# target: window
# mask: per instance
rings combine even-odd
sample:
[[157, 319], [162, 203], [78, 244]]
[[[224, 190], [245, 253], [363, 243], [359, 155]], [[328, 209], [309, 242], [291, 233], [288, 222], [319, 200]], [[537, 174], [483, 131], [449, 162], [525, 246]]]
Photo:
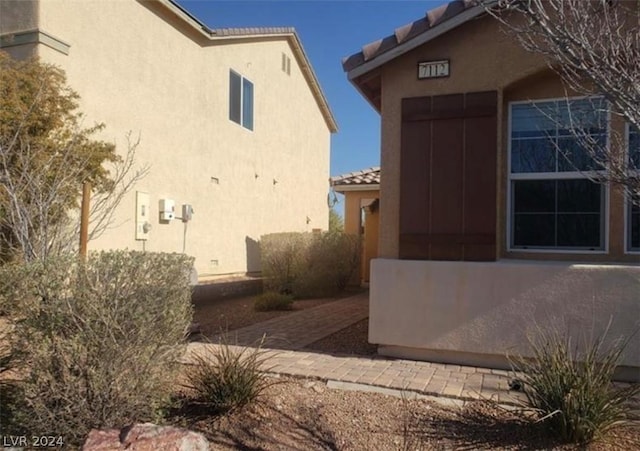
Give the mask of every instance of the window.
[[[629, 200], [627, 208], [627, 247], [629, 251], [636, 252], [640, 252], [640, 199], [635, 199], [635, 202]], [[628, 126], [628, 149], [629, 165], [630, 169], [640, 173], [640, 134], [637, 129]]]
[[237, 123], [250, 130], [253, 130], [253, 84], [248, 80], [233, 71], [230, 71], [229, 119]]
[[604, 250], [604, 187], [589, 180], [582, 172], [600, 169], [593, 166], [592, 159], [571, 130], [578, 130], [580, 135], [604, 147], [607, 140], [607, 116], [604, 100], [600, 98], [590, 98], [526, 103], [514, 103], [510, 105], [511, 132], [510, 141], [510, 249]]

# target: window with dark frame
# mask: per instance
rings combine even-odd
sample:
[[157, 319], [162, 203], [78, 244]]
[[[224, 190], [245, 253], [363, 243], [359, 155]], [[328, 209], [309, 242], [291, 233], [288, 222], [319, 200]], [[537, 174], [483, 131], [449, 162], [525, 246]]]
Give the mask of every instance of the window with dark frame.
[[593, 159], [581, 140], [572, 131], [601, 146], [607, 146], [607, 117], [605, 101], [601, 98], [586, 98], [520, 103], [511, 103], [510, 108], [511, 129], [510, 144], [510, 249], [584, 250], [604, 250], [605, 217], [604, 212], [605, 186], [593, 182], [585, 175], [585, 171], [600, 170], [593, 163]]
[[250, 130], [253, 130], [254, 124], [254, 90], [253, 85], [250, 81], [233, 71], [230, 71], [229, 106], [229, 119], [234, 122]]
[[[633, 252], [640, 252], [640, 197], [633, 199], [629, 199], [627, 207], [627, 250]], [[628, 128], [628, 147], [629, 169], [635, 171], [640, 171], [640, 134], [637, 129], [630, 126]]]

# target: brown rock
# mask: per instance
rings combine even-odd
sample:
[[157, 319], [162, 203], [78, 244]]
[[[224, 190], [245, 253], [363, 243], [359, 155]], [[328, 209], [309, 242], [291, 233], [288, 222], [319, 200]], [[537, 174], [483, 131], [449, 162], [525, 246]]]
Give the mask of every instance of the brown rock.
[[83, 451], [117, 451], [121, 450], [134, 451], [209, 451], [209, 445], [206, 439], [200, 434], [188, 430], [165, 426], [159, 426], [149, 423], [135, 425], [119, 430], [115, 429], [109, 430], [92, 430], [88, 436], [83, 447]]

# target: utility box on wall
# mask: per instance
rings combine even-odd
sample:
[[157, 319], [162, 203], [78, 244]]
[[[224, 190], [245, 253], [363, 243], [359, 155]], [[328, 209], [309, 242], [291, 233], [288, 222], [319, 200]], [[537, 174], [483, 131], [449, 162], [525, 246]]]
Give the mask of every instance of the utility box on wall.
[[136, 192], [136, 205], [135, 228], [135, 240], [148, 240], [151, 228], [150, 215], [150, 194], [143, 192]]
[[159, 219], [161, 223], [167, 224], [175, 218], [175, 202], [171, 199], [160, 199], [159, 204]]

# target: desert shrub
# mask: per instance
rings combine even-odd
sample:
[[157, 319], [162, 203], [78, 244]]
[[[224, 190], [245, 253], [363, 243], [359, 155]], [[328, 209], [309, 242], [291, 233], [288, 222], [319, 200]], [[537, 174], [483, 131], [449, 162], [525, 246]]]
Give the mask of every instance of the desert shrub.
[[585, 443], [601, 437], [606, 432], [633, 419], [632, 408], [628, 402], [631, 397], [640, 394], [640, 384], [621, 386], [612, 384], [612, 377], [628, 341], [618, 340], [610, 346], [605, 346], [606, 333], [585, 344], [581, 351], [574, 347], [569, 336], [556, 331], [548, 332], [540, 331], [538, 337], [532, 341], [533, 359], [511, 358], [515, 371], [521, 373], [525, 392], [530, 406], [537, 411], [542, 421], [553, 435], [567, 442]]
[[265, 286], [268, 290], [291, 294], [297, 297], [308, 297], [333, 295], [345, 288], [358, 267], [361, 250], [358, 236], [336, 232], [326, 233], [297, 233], [275, 234], [263, 236], [261, 240], [262, 266], [265, 279]]
[[59, 257], [27, 265], [2, 267], [0, 277], [5, 282], [0, 289], [0, 295], [9, 306], [9, 314], [13, 322], [13, 352], [18, 356], [19, 390], [21, 396], [15, 408], [15, 420], [23, 431], [33, 435], [52, 434], [64, 436], [67, 443], [79, 444], [91, 428], [121, 427], [129, 423], [153, 418], [158, 409], [170, 394], [170, 385], [179, 367], [178, 360], [192, 316], [188, 275], [193, 260], [183, 255], [117, 251], [91, 254], [85, 264], [73, 256]]
[[254, 302], [254, 309], [257, 311], [291, 310], [293, 301], [293, 296], [290, 295], [272, 291], [268, 291], [258, 296]]
[[262, 273], [265, 279], [265, 289], [269, 290], [289, 294], [293, 293], [293, 284], [299, 278], [303, 271], [305, 264], [305, 255], [311, 238], [311, 234], [296, 233], [278, 233], [262, 236], [260, 242]]
[[228, 343], [227, 337], [223, 334], [220, 344], [215, 346], [208, 346], [206, 350], [193, 355], [192, 362], [186, 376], [188, 388], [199, 407], [213, 413], [225, 413], [245, 406], [258, 400], [263, 391], [274, 383], [266, 374], [264, 366], [268, 360], [268, 356], [262, 348], [264, 338], [253, 347], [233, 346]]

